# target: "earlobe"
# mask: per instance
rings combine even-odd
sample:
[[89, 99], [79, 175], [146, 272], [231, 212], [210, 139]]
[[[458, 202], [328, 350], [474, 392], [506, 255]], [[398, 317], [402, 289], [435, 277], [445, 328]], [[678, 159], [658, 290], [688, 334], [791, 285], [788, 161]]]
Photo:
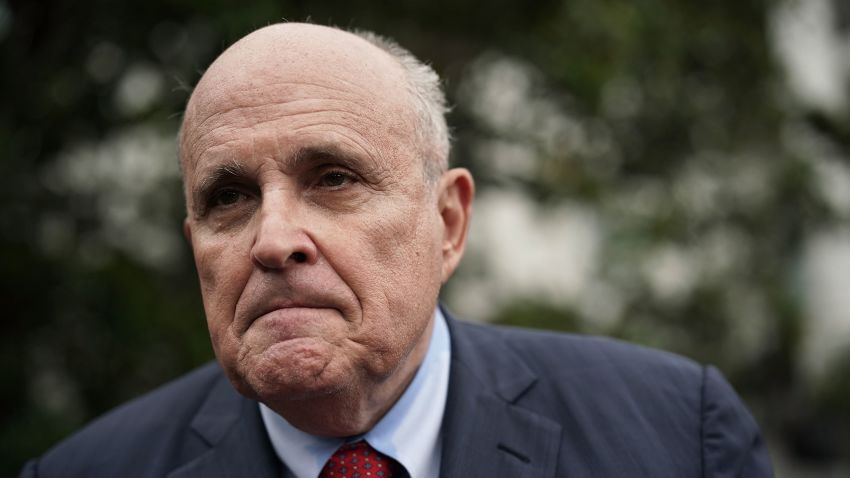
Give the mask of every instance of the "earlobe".
[[442, 282], [445, 283], [454, 272], [463, 254], [471, 217], [471, 211], [474, 194], [474, 182], [470, 172], [462, 168], [455, 168], [446, 172], [441, 179], [440, 189], [439, 208], [444, 227], [442, 242], [442, 254], [443, 258], [442, 275]]

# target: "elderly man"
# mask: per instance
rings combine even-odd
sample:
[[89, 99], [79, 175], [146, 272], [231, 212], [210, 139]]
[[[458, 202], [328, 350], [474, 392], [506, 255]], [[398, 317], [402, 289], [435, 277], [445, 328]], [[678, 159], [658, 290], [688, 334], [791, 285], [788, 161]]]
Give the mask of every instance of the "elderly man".
[[222, 54], [201, 78], [186, 108], [180, 141], [187, 210], [185, 233], [195, 257], [211, 339], [218, 361], [112, 412], [26, 466], [23, 476], [108, 476], [445, 477], [636, 477], [770, 476], [770, 465], [756, 424], [718, 372], [677, 357], [612, 341], [466, 324], [453, 320], [437, 306], [439, 290], [456, 268], [464, 251], [474, 186], [468, 170], [447, 168], [448, 146], [444, 99], [435, 73], [398, 46], [374, 36], [307, 24], [283, 24], [266, 27], [245, 37]]

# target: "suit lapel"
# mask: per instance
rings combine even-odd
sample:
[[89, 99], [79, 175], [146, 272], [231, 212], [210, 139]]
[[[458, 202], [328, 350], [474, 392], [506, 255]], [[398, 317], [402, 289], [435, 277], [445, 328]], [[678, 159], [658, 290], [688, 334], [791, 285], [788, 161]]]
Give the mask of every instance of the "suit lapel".
[[238, 395], [226, 379], [222, 376], [211, 390], [208, 397], [191, 423], [192, 430], [202, 442], [200, 455], [188, 462], [168, 475], [170, 478], [211, 477], [282, 477], [281, 466], [269, 442], [256, 402], [244, 398]]
[[440, 477], [486, 476], [491, 477], [554, 477], [561, 437], [561, 426], [557, 422], [517, 405], [517, 401], [534, 386], [538, 378], [510, 348], [494, 335], [484, 335], [478, 327], [457, 323], [448, 317], [452, 340], [452, 361], [448, 396], [443, 426], [443, 451]]

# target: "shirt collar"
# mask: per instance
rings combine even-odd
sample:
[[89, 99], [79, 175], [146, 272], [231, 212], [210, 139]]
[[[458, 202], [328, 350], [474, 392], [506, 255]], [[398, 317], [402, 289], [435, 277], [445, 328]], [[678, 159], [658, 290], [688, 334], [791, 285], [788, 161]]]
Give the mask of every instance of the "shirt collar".
[[[413, 478], [438, 478], [441, 453], [440, 428], [443, 416], [448, 388], [450, 357], [450, 335], [444, 316], [438, 307], [435, 312], [434, 325], [427, 352], [412, 381], [399, 399], [381, 420], [366, 434], [348, 441], [364, 439], [375, 449], [401, 463]], [[261, 403], [260, 412], [274, 450], [295, 478], [316, 478], [329, 458], [345, 440], [313, 436], [302, 431], [289, 424], [285, 419]]]

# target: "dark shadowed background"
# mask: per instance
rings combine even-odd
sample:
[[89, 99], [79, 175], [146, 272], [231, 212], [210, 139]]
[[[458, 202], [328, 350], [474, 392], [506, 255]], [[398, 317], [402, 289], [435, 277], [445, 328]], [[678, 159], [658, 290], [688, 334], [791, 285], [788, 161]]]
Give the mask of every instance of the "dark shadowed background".
[[846, 477], [850, 472], [850, 152], [850, 5], [845, 0], [551, 0], [278, 1], [166, 0], [0, 1], [0, 265], [0, 341], [0, 476], [14, 475], [23, 463], [100, 413], [212, 358], [190, 252], [181, 237], [182, 201], [174, 138], [190, 86], [223, 48], [255, 28], [284, 19], [369, 29], [396, 39], [442, 74], [454, 109], [449, 119], [455, 135], [453, 162], [471, 169], [480, 185], [467, 259], [443, 295], [451, 310], [466, 318], [621, 337], [716, 364], [732, 381], [763, 425], [780, 477]]

